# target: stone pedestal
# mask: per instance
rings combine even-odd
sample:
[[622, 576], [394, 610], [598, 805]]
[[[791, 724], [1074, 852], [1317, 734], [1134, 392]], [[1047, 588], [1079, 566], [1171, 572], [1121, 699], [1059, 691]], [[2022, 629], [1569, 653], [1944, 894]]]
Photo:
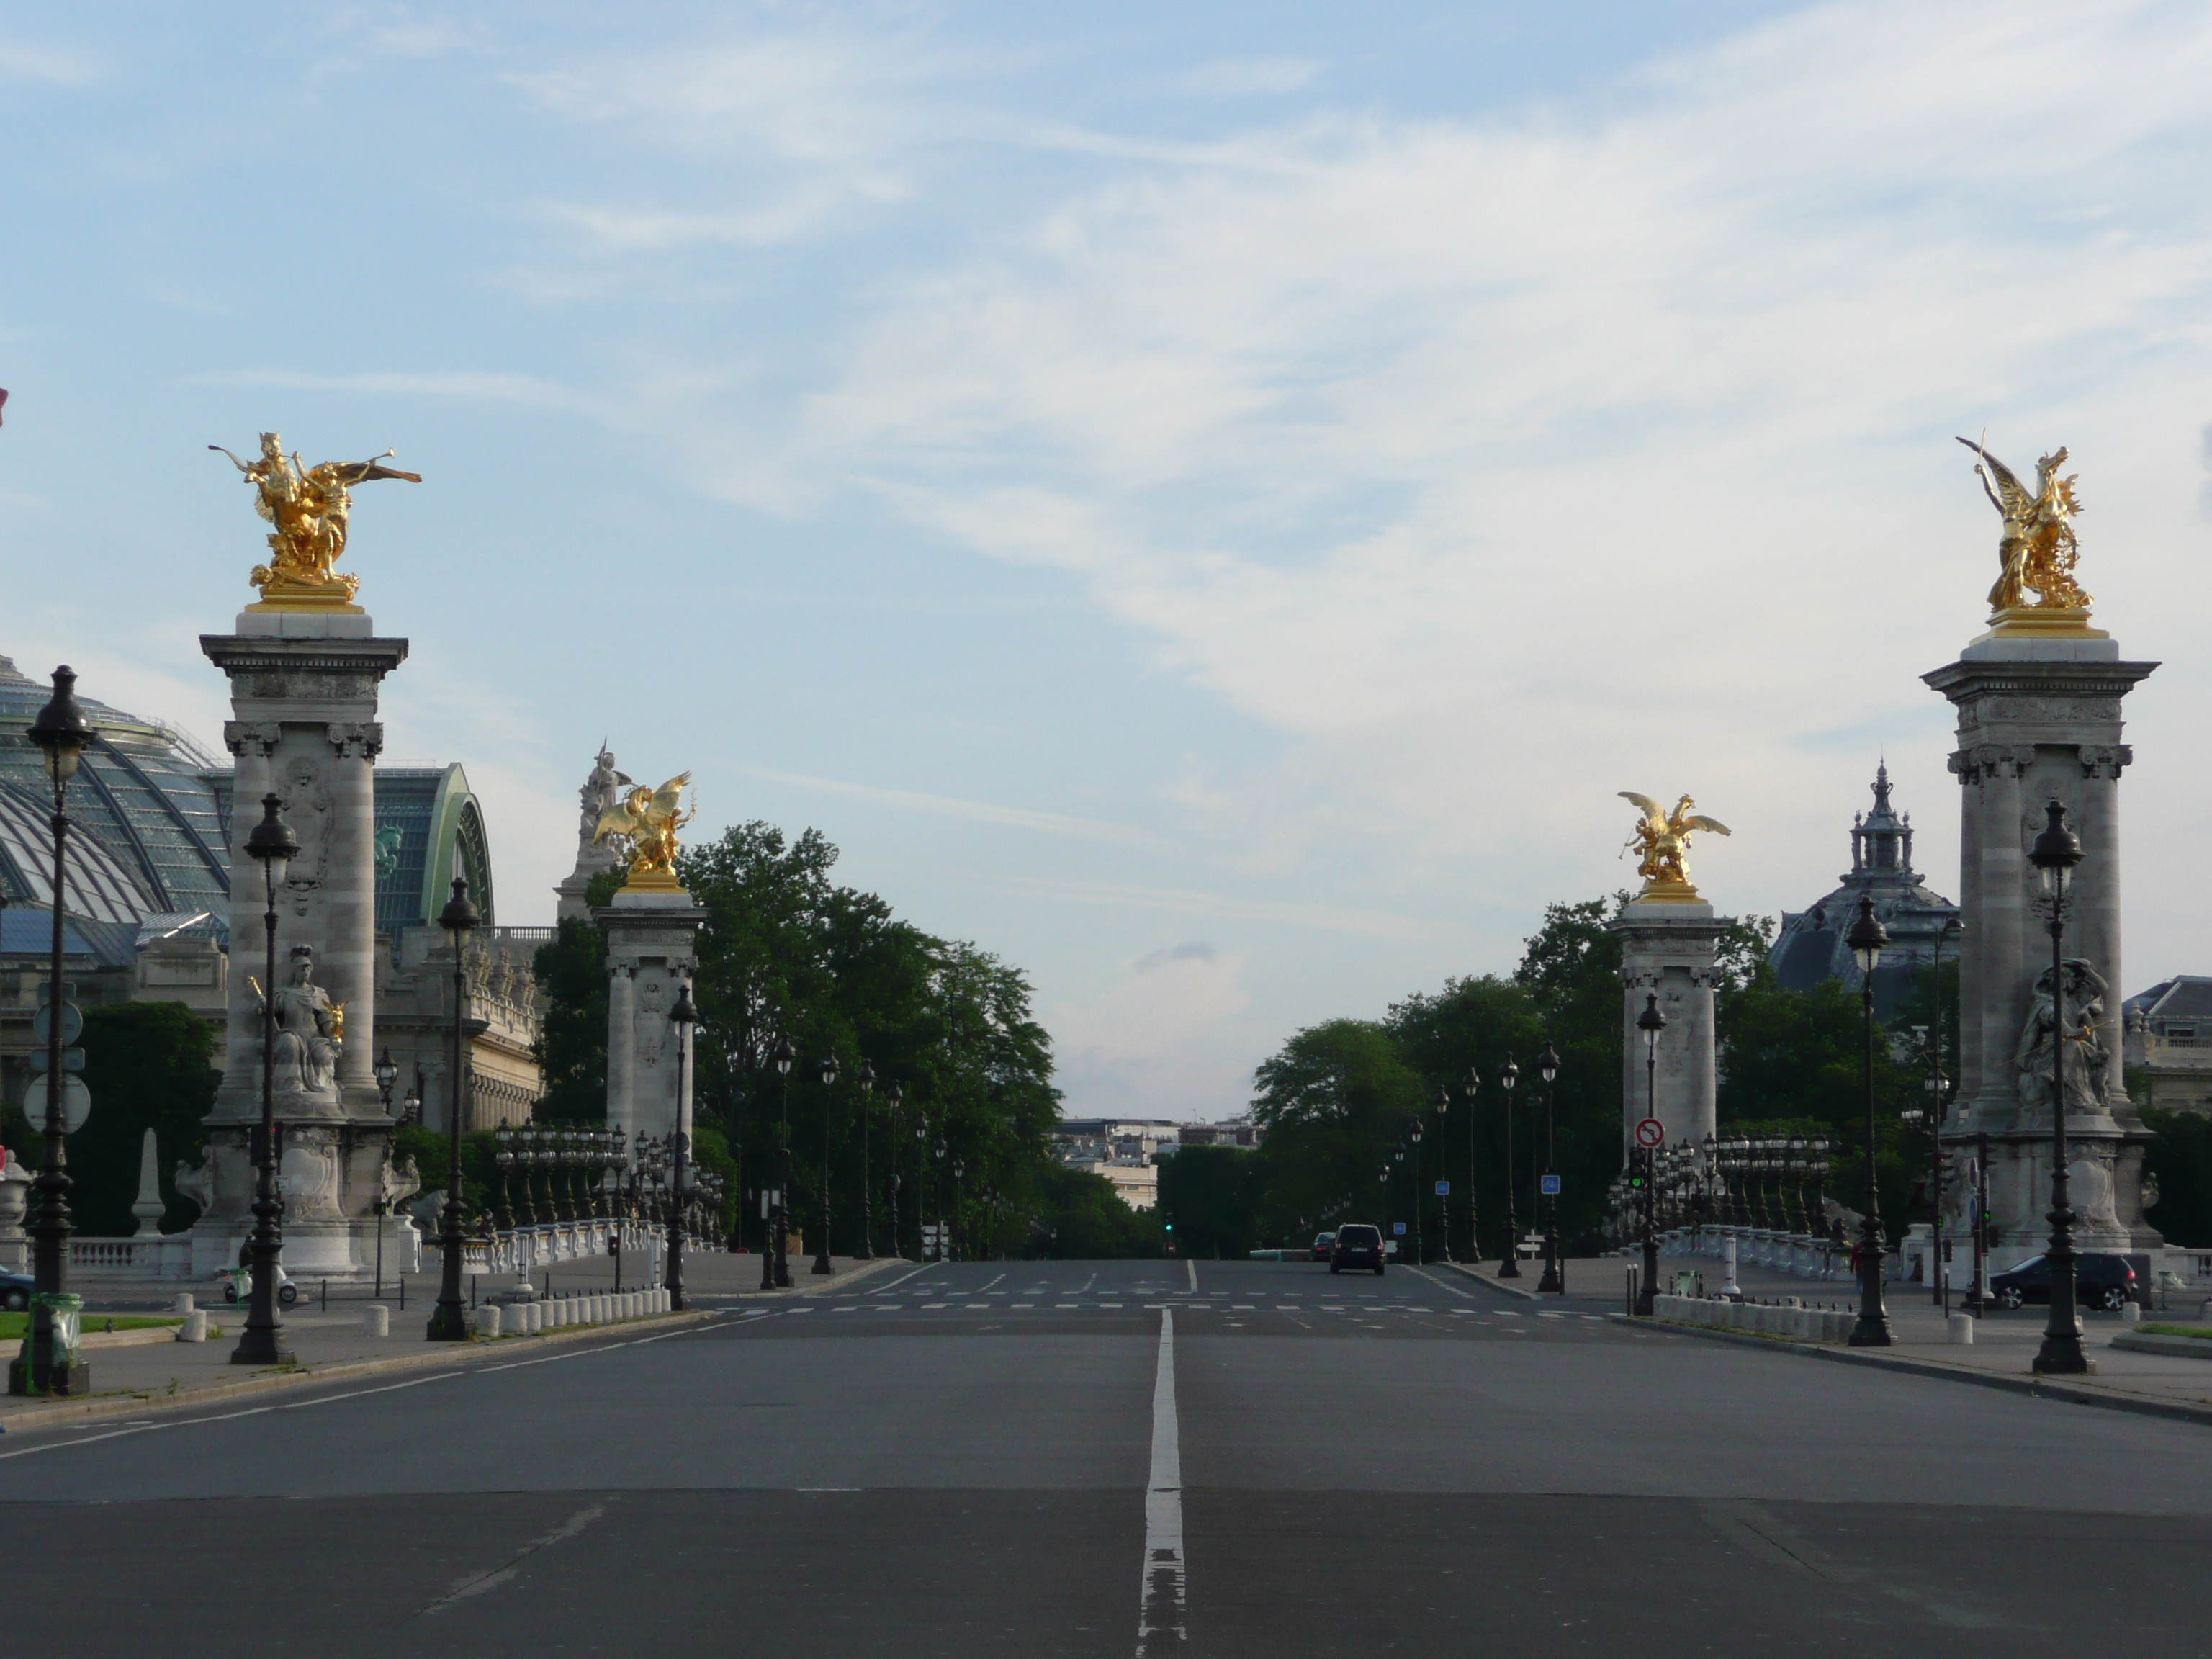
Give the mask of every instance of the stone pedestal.
[[[2118, 780], [2132, 753], [2120, 740], [2122, 699], [2158, 665], [2121, 660], [2116, 641], [2078, 633], [2069, 636], [1986, 636], [1966, 647], [1960, 660], [1923, 677], [1958, 708], [1959, 747], [1948, 763], [1962, 786], [1960, 1082], [1942, 1136], [1950, 1147], [1972, 1152], [1976, 1135], [1989, 1136], [1990, 1220], [2002, 1237], [1992, 1265], [2000, 1267], [2038, 1251], [2049, 1234], [2051, 1113], [2047, 1091], [2032, 1079], [2023, 1090], [2022, 1037], [2052, 954], [2039, 879], [2027, 852], [2046, 822], [2045, 803], [2057, 799], [2085, 853], [2070, 884], [2063, 954], [2086, 962], [2104, 984], [2093, 1054], [2085, 1057], [2067, 1104], [2075, 1248], [2090, 1253], [2147, 1250], [2163, 1242], [2142, 1216], [2143, 1149], [2150, 1138], [2124, 1089]], [[1945, 1235], [1963, 1243], [1969, 1231], [1962, 1183], [1947, 1194]], [[2079, 993], [2069, 995], [2068, 1030], [2082, 1018]]]
[[644, 889], [633, 885], [618, 891], [611, 903], [591, 913], [605, 934], [610, 978], [606, 1124], [626, 1132], [633, 1146], [641, 1134], [665, 1139], [682, 1126], [676, 1032], [669, 1016], [682, 984], [690, 978], [696, 957], [696, 934], [704, 913], [682, 888]]
[[[1635, 1149], [1635, 1125], [1649, 1114], [1665, 1126], [1667, 1145], [1685, 1141], [1698, 1146], [1715, 1128], [1717, 1079], [1714, 1009], [1715, 967], [1720, 937], [1731, 921], [1716, 917], [1711, 905], [1701, 901], [1635, 901], [1607, 925], [1622, 946], [1624, 1083], [1622, 1132], [1624, 1152]], [[1658, 1039], [1655, 1111], [1648, 1109], [1645, 1039], [1635, 1023], [1653, 993], [1668, 1023]]]
[[207, 1209], [193, 1228], [195, 1273], [229, 1266], [252, 1224], [251, 1132], [260, 1113], [262, 1017], [248, 979], [265, 980], [264, 871], [243, 849], [266, 793], [275, 793], [301, 847], [277, 889], [277, 981], [286, 980], [295, 946], [313, 948], [313, 979], [342, 1012], [343, 1034], [327, 1085], [289, 1088], [279, 1097], [285, 1268], [295, 1279], [350, 1276], [371, 1272], [376, 1237], [372, 1205], [382, 1178], [392, 1127], [372, 1072], [374, 1026], [374, 763], [383, 737], [376, 717], [380, 681], [406, 657], [405, 640], [376, 637], [366, 615], [256, 611], [241, 614], [234, 635], [202, 636], [203, 652], [230, 678], [234, 719], [225, 725], [225, 743], [236, 760], [230, 822], [232, 933], [224, 1077], [208, 1120]]

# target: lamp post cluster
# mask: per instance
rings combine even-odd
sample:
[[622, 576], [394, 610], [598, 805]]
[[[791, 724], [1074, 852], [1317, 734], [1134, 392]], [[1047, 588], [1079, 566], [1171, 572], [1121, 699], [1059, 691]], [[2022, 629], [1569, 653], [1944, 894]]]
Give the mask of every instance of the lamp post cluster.
[[624, 1146], [624, 1131], [617, 1129], [501, 1124], [495, 1128], [495, 1223], [501, 1231], [609, 1218], [613, 1201], [608, 1177]]

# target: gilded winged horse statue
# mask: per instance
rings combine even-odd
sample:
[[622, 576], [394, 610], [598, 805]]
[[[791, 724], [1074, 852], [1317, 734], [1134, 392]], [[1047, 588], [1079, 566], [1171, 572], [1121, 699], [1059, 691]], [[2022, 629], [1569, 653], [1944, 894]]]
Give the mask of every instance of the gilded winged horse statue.
[[1698, 895], [1688, 875], [1686, 856], [1692, 834], [1703, 831], [1729, 836], [1730, 830], [1717, 820], [1691, 812], [1696, 803], [1688, 794], [1682, 795], [1670, 814], [1651, 798], [1634, 792], [1618, 792], [1644, 814], [1624, 850], [1639, 853], [1638, 873], [1646, 882], [1638, 899], [1695, 900]]
[[617, 836], [626, 839], [629, 848], [630, 886], [672, 888], [678, 886], [673, 868], [678, 849], [676, 831], [696, 816], [696, 809], [681, 811], [681, 797], [692, 775], [687, 771], [651, 791], [642, 787], [629, 787], [600, 817], [593, 839], [596, 845]]
[[2038, 594], [2031, 608], [2088, 611], [2093, 600], [2073, 580], [2079, 547], [2069, 520], [2082, 510], [2074, 489], [2078, 475], [2057, 476], [2069, 455], [2065, 447], [2039, 458], [2033, 493], [1976, 440], [1958, 439], [1978, 455], [1976, 471], [2002, 520], [2000, 544], [2001, 573], [1988, 598], [1995, 613], [2030, 607], [2027, 589]]

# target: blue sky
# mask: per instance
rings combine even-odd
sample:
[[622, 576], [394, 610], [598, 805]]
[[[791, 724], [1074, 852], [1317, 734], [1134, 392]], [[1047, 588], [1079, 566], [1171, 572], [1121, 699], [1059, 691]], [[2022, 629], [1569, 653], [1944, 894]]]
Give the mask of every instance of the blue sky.
[[396, 449], [426, 482], [363, 488], [349, 560], [381, 630], [414, 641], [386, 696], [391, 756], [462, 760], [490, 807], [502, 921], [544, 921], [573, 852], [574, 793], [602, 735], [641, 776], [695, 771], [703, 830], [754, 817], [825, 830], [849, 880], [1031, 969], [1073, 1110], [1222, 1116], [1243, 1103], [1251, 1066], [1297, 1026], [1513, 962], [1544, 904], [1622, 884], [1623, 789], [1690, 793], [1737, 833], [1698, 859], [1700, 881], [1727, 910], [1797, 908], [1830, 887], [1878, 754], [1886, 753], [1936, 887], [1956, 890], [1948, 708], [1917, 681], [1978, 630], [1995, 528], [1955, 432], [2020, 465], [2065, 441], [2082, 478], [2083, 579], [2128, 653], [2167, 664], [2131, 702], [2126, 988], [2212, 964], [2196, 828], [2212, 818], [2203, 721], [2207, 586], [2212, 22], [2201, 6], [2014, 3], [1997, 5], [341, 7], [8, 9], [0, 33], [0, 647], [34, 673], [69, 659], [93, 696], [216, 736], [225, 710], [195, 636], [228, 626], [259, 545], [243, 489], [206, 447], [275, 427], [312, 460]]

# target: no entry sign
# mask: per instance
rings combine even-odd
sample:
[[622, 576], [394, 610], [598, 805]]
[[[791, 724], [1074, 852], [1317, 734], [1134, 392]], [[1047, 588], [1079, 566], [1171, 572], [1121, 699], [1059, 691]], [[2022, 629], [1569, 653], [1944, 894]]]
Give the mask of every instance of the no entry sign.
[[1663, 1143], [1665, 1133], [1663, 1124], [1657, 1118], [1647, 1117], [1637, 1125], [1635, 1134], [1638, 1146], [1646, 1149], [1656, 1149]]

